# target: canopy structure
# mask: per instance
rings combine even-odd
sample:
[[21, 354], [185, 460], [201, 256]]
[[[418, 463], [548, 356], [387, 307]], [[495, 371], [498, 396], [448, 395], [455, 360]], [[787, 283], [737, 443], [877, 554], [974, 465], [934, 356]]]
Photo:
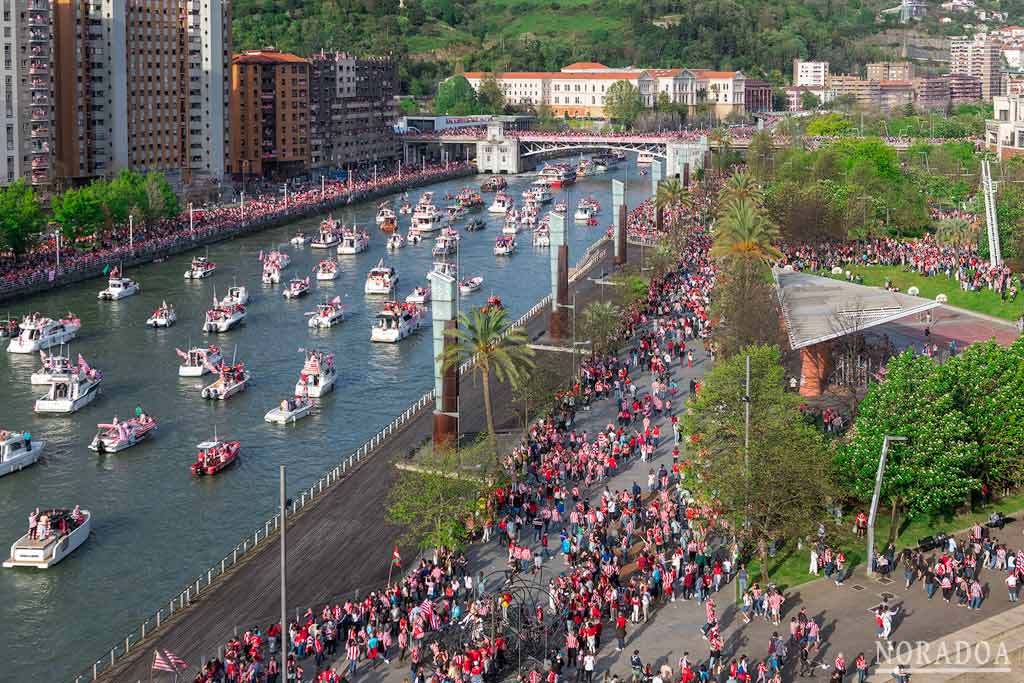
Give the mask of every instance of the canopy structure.
[[831, 366], [831, 351], [828, 342], [846, 335], [859, 332], [938, 307], [941, 302], [910, 295], [785, 269], [773, 268], [773, 275], [777, 293], [791, 348], [801, 350], [802, 372], [800, 393], [806, 396], [819, 395], [826, 386]]

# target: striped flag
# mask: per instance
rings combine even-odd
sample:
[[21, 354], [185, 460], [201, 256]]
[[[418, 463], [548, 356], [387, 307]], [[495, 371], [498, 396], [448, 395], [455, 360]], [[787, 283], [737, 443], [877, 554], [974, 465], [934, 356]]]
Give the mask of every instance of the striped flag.
[[154, 661], [152, 667], [153, 670], [158, 670], [178, 673], [187, 669], [189, 665], [178, 656], [168, 650], [154, 650]]
[[401, 567], [401, 557], [398, 546], [396, 545], [393, 551], [392, 562], [395, 567]]

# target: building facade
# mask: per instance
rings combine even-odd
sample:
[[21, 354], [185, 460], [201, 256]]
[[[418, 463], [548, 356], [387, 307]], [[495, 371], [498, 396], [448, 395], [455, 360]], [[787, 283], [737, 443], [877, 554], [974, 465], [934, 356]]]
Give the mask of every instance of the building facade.
[[993, 101], [993, 119], [986, 122], [986, 145], [988, 149], [994, 152], [1002, 159], [1024, 154], [1024, 96], [1019, 95], [996, 96]]
[[1000, 43], [988, 38], [968, 38], [950, 40], [951, 73], [969, 75], [978, 78], [981, 83], [981, 100], [988, 102], [1001, 93], [1002, 73], [1002, 51]]
[[829, 62], [821, 61], [813, 61], [793, 60], [793, 86], [802, 87], [825, 87], [829, 78]]
[[879, 62], [867, 64], [866, 71], [867, 80], [886, 81], [910, 81], [914, 79], [915, 75], [915, 69], [913, 63], [905, 61], [898, 62]]
[[950, 105], [950, 85], [949, 78], [944, 76], [918, 77], [913, 81], [915, 100], [915, 107], [920, 110], [929, 111], [947, 111]]
[[951, 106], [967, 103], [974, 103], [982, 100], [982, 92], [983, 92], [981, 79], [975, 76], [961, 73], [951, 73], [945, 76], [948, 79], [950, 91], [950, 102]]
[[770, 83], [761, 80], [749, 79], [745, 79], [744, 105], [746, 112], [767, 112], [773, 110], [773, 91]]
[[875, 110], [881, 107], [881, 90], [878, 81], [870, 81], [855, 75], [833, 75], [829, 77], [828, 88], [833, 92], [833, 98], [847, 97], [852, 99], [853, 104], [859, 109], [870, 110]]

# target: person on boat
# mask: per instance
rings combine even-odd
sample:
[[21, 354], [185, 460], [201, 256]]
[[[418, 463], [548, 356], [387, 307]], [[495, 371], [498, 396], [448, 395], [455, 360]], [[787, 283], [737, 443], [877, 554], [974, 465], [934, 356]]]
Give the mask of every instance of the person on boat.
[[76, 504], [71, 514], [71, 518], [77, 527], [79, 525], [84, 521], [84, 516], [81, 511], [80, 505]]
[[38, 529], [39, 507], [29, 513], [28, 518], [29, 530], [28, 534], [30, 539], [35, 540]]
[[22, 435], [24, 443], [24, 447], [26, 451], [31, 451], [31, 434], [27, 429]]

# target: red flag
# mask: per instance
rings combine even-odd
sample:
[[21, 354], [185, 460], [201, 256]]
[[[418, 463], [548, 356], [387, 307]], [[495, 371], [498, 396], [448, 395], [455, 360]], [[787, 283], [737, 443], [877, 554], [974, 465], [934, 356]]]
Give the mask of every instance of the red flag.
[[154, 661], [152, 667], [155, 670], [167, 671], [177, 673], [188, 668], [188, 664], [175, 654], [167, 650], [154, 650]]
[[392, 562], [395, 567], [401, 567], [401, 558], [398, 546], [396, 545], [393, 551]]

